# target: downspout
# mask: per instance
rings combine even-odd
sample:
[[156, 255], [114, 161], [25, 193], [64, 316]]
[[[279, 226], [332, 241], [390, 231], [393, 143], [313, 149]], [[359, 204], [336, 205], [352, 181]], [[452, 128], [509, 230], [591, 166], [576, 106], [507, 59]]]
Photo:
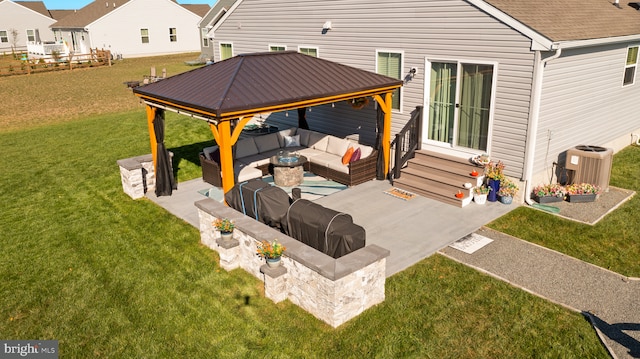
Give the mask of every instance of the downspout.
[[562, 49], [554, 45], [552, 48], [556, 47], [554, 55], [541, 60], [541, 52], [536, 49], [535, 56], [535, 63], [538, 64], [534, 69], [534, 78], [532, 96], [530, 105], [531, 109], [526, 148], [525, 171], [525, 201], [528, 205], [532, 205], [531, 192], [531, 184], [533, 172], [537, 135], [539, 120], [540, 106], [542, 90], [542, 86], [544, 75], [544, 69], [547, 63], [557, 58], [561, 55]]

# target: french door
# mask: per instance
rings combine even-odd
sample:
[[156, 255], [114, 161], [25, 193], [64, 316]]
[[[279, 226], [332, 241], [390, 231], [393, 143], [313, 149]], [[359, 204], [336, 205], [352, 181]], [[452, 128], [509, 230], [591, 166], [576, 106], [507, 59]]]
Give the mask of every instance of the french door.
[[424, 130], [423, 137], [428, 144], [460, 149], [469, 152], [486, 152], [488, 147], [490, 123], [491, 118], [495, 77], [494, 64], [488, 64], [457, 62], [443, 62], [427, 61], [426, 69], [430, 71], [429, 81], [426, 85], [428, 116], [424, 116], [428, 122], [422, 126]]

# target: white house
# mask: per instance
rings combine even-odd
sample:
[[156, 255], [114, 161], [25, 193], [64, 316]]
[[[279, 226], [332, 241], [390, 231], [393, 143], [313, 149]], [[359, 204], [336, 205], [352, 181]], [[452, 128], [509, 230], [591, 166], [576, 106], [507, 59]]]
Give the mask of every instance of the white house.
[[[636, 3], [601, 0], [548, 0], [526, 1], [500, 0], [333, 0], [238, 0], [213, 27], [216, 60], [220, 60], [224, 50], [234, 54], [269, 51], [294, 50], [405, 80], [403, 88], [394, 95], [393, 132], [398, 132], [423, 107], [421, 149], [463, 158], [485, 153], [506, 163], [506, 175], [526, 182], [527, 187], [555, 179], [564, 172], [566, 152], [580, 144], [610, 147], [616, 151], [636, 141], [640, 132], [640, 83], [637, 72], [640, 43], [640, 12]], [[336, 104], [315, 109], [306, 117], [312, 129], [345, 135], [357, 133], [361, 140], [372, 142], [374, 137], [373, 105], [355, 114], [347, 105]], [[268, 119], [285, 124], [295, 124], [295, 116], [274, 114]]]
[[11, 52], [12, 48], [23, 51], [26, 50], [28, 42], [54, 41], [54, 35], [49, 26], [56, 22], [42, 1], [29, 2], [23, 1], [0, 0], [0, 53]]
[[112, 54], [128, 57], [137, 57], [200, 51], [200, 37], [197, 24], [209, 9], [209, 5], [181, 5], [171, 0], [117, 0], [101, 1], [97, 0], [65, 17], [51, 26], [56, 38], [64, 40], [77, 53], [88, 53], [90, 48], [110, 50]]

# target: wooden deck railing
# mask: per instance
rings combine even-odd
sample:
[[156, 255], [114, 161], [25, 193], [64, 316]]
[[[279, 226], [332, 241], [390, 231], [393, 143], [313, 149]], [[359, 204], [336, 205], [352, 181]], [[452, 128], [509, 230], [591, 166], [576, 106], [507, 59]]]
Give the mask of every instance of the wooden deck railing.
[[391, 172], [392, 180], [401, 176], [401, 169], [408, 160], [414, 157], [415, 151], [419, 149], [422, 141], [421, 139], [423, 110], [423, 106], [417, 106], [410, 119], [404, 127], [395, 137], [391, 144], [392, 150], [395, 154], [393, 167]]

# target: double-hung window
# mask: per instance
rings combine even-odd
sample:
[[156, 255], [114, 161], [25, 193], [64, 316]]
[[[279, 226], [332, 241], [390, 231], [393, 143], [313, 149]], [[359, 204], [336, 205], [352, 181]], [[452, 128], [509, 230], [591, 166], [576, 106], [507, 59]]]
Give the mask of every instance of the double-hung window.
[[638, 63], [638, 52], [639, 46], [629, 47], [627, 50], [627, 54], [625, 67], [624, 71], [623, 86], [630, 85], [634, 84], [637, 65]]
[[233, 57], [233, 47], [232, 43], [220, 43], [220, 60], [224, 60]]
[[317, 57], [318, 57], [318, 48], [314, 47], [299, 47], [299, 53], [302, 53], [310, 56]]
[[[377, 73], [401, 80], [402, 72], [402, 53], [396, 52], [377, 51], [376, 68]], [[400, 110], [401, 96], [400, 87], [394, 91], [392, 98], [392, 109]]]
[[144, 45], [144, 43], [149, 43], [149, 30], [145, 28], [141, 29], [140, 30], [141, 37], [141, 41]]
[[27, 35], [27, 41], [30, 42], [34, 42], [36, 41], [35, 30], [31, 29], [27, 29], [26, 31]]
[[0, 30], [0, 43], [8, 43], [8, 34], [6, 30]]
[[169, 28], [169, 36], [170, 42], [177, 42], [177, 29], [175, 28]]
[[208, 31], [206, 28], [202, 28], [201, 30], [202, 36], [202, 46], [205, 47], [209, 47], [209, 44]]

